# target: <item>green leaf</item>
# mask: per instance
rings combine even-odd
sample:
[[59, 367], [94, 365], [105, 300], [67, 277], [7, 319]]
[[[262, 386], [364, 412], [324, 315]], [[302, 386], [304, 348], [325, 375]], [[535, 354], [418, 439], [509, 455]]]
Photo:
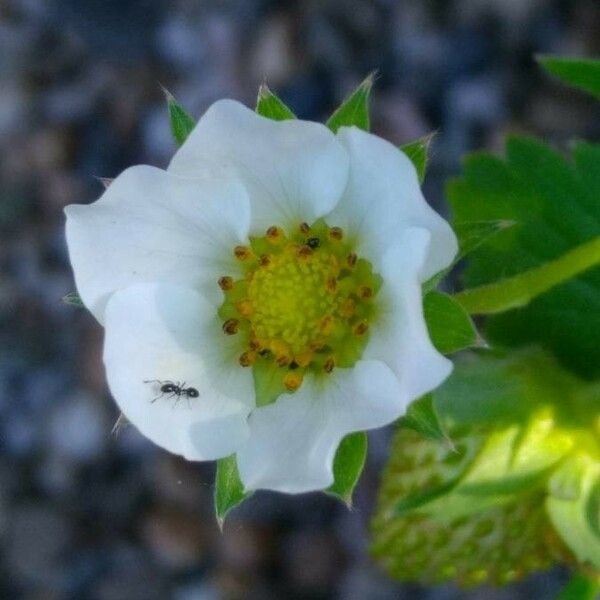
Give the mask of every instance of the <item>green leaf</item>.
[[580, 58], [572, 58], [553, 56], [542, 56], [536, 57], [539, 63], [551, 74], [558, 78], [565, 83], [571, 85], [591, 94], [600, 100], [600, 60], [596, 59]]
[[592, 457], [581, 454], [577, 454], [569, 460], [565, 461], [549, 482], [549, 495], [546, 502], [547, 511], [556, 530], [581, 564], [591, 564], [596, 570], [600, 569], [600, 531], [597, 523], [600, 518], [600, 464]]
[[368, 441], [366, 432], [358, 432], [349, 435], [344, 438], [340, 444], [336, 453], [333, 466], [334, 482], [327, 491], [327, 492], [340, 498], [347, 506], [351, 507], [352, 503], [352, 496], [354, 489], [357, 484], [363, 469], [367, 455]]
[[425, 176], [429, 158], [429, 151], [431, 143], [436, 134], [435, 132], [410, 142], [409, 142], [400, 146], [400, 150], [406, 154], [416, 168], [419, 180], [422, 184]]
[[600, 264], [600, 236], [595, 239], [581, 245], [567, 252], [557, 259], [509, 278], [490, 284], [469, 289], [455, 295], [455, 299], [471, 314], [490, 314], [502, 312], [529, 304], [533, 299], [560, 284]]
[[463, 175], [447, 187], [455, 222], [507, 220], [517, 224], [498, 232], [471, 253], [463, 278], [467, 288], [496, 284], [518, 277], [506, 287], [495, 288], [492, 306], [474, 306], [482, 297], [461, 296], [473, 310], [496, 311], [508, 306], [525, 305], [492, 316], [486, 320], [484, 330], [486, 340], [500, 345], [512, 347], [537, 343], [552, 351], [565, 364], [586, 378], [600, 375], [600, 268], [589, 268], [595, 263], [600, 226], [600, 146], [584, 143], [575, 144], [571, 162], [538, 140], [514, 136], [508, 140], [506, 158], [501, 159], [486, 153], [475, 153], [466, 160]]
[[195, 126], [195, 121], [176, 100], [172, 94], [168, 90], [164, 89], [164, 92], [166, 96], [170, 123], [172, 134], [177, 144], [182, 145], [185, 141]]
[[73, 306], [80, 307], [84, 306], [83, 302], [77, 292], [70, 292], [64, 296], [63, 295], [62, 301], [66, 304]]
[[472, 252], [485, 243], [498, 233], [506, 229], [515, 225], [515, 221], [503, 220], [493, 220], [489, 221], [478, 221], [472, 222], [454, 223], [453, 228], [459, 242], [459, 250], [456, 262], [467, 256]]
[[600, 594], [600, 583], [597, 579], [593, 579], [584, 575], [583, 573], [575, 573], [566, 586], [560, 593], [557, 598], [557, 600], [597, 600]]
[[423, 299], [423, 310], [430, 337], [437, 350], [443, 354], [448, 354], [477, 345], [478, 341], [477, 331], [469, 315], [459, 302], [447, 294], [435, 290], [427, 293]]
[[497, 221], [483, 221], [477, 222], [455, 223], [453, 227], [458, 239], [459, 245], [459, 250], [455, 258], [450, 266], [433, 276], [423, 284], [423, 292], [424, 294], [435, 289], [446, 275], [452, 270], [454, 266], [469, 254], [488, 241], [497, 233], [506, 229], [516, 224], [511, 221], [495, 220]]
[[220, 528], [222, 529], [227, 514], [234, 508], [251, 495], [244, 492], [244, 488], [240, 479], [235, 455], [230, 456], [218, 460], [215, 480], [214, 501], [216, 518]]
[[411, 403], [405, 416], [401, 417], [398, 422], [401, 427], [408, 428], [420, 434], [427, 439], [446, 442], [451, 445], [450, 440], [446, 431], [442, 425], [437, 412], [432, 394], [426, 394], [426, 395]]
[[258, 94], [256, 108], [256, 112], [262, 116], [276, 121], [295, 119], [296, 117], [292, 111], [285, 105], [281, 99], [270, 90], [266, 84], [262, 84], [259, 89]]
[[371, 73], [356, 89], [351, 95], [347, 97], [326, 122], [327, 127], [336, 133], [341, 126], [355, 126], [366, 131], [370, 130], [369, 109], [369, 99], [374, 80], [374, 73]]

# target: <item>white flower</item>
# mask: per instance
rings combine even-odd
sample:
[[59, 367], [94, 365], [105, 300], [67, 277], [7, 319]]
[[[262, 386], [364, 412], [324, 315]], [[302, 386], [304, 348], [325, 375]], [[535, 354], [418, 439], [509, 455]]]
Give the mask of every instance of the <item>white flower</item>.
[[261, 117], [234, 101], [222, 100], [208, 110], [165, 171], [147, 166], [132, 167], [116, 178], [97, 203], [67, 206], [67, 240], [78, 291], [84, 303], [105, 328], [104, 359], [109, 387], [123, 413], [147, 437], [168, 450], [192, 460], [210, 460], [236, 453], [241, 478], [247, 490], [266, 488], [294, 493], [325, 488], [332, 483], [332, 460], [341, 439], [348, 433], [382, 426], [402, 415], [411, 401], [439, 385], [451, 372], [451, 363], [431, 346], [422, 312], [421, 283], [450, 264], [458, 247], [450, 226], [425, 203], [414, 168], [406, 156], [388, 142], [356, 128], [343, 128], [335, 135], [320, 124], [295, 120], [276, 122]]

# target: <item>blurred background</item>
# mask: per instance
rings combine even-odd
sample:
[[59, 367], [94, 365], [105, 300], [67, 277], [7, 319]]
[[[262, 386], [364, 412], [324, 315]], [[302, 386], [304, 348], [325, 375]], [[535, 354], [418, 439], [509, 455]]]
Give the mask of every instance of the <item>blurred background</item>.
[[475, 148], [499, 149], [506, 131], [529, 131], [564, 146], [570, 137], [600, 137], [600, 114], [593, 102], [546, 79], [532, 60], [533, 52], [600, 55], [600, 3], [596, 0], [332, 0], [285, 2], [258, 0], [0, 0], [0, 598], [35, 600], [179, 600], [280, 599], [351, 600], [551, 599], [566, 577], [559, 569], [503, 590], [462, 591], [450, 586], [425, 588], [398, 584], [386, 578], [367, 558], [367, 524], [387, 450], [389, 431], [372, 434], [368, 466], [360, 482], [352, 512], [324, 495], [285, 496], [261, 492], [231, 515], [222, 536], [215, 525], [212, 507], [213, 465], [187, 464], [150, 445], [131, 427], [110, 435], [118, 413], [106, 390], [101, 359], [102, 331], [86, 311], [62, 304], [61, 297], [74, 289], [64, 241], [62, 208], [68, 203], [93, 201], [103, 190], [97, 177], [114, 177], [127, 166], [142, 162], [164, 167], [173, 152], [161, 83], [196, 117], [215, 99], [231, 96], [253, 106], [258, 86], [264, 79], [302, 118], [323, 119], [373, 68], [379, 71], [372, 104], [373, 130], [396, 143], [406, 142], [437, 129], [426, 187], [427, 198], [443, 213], [443, 182], [459, 169], [461, 154]]

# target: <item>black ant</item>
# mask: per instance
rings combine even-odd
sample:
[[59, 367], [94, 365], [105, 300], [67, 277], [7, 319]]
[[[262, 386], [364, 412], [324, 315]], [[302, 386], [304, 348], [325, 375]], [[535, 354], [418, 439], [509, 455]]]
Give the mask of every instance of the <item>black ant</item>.
[[320, 239], [317, 237], [312, 237], [307, 239], [306, 244], [308, 247], [314, 250], [318, 248], [320, 245]]
[[175, 397], [177, 402], [182, 396], [188, 399], [200, 397], [197, 389], [193, 387], [185, 387], [187, 382], [174, 382], [170, 380], [163, 381], [159, 380], [144, 380], [144, 383], [158, 383], [160, 386], [160, 390], [161, 394], [150, 401], [153, 402], [167, 394], [169, 398]]

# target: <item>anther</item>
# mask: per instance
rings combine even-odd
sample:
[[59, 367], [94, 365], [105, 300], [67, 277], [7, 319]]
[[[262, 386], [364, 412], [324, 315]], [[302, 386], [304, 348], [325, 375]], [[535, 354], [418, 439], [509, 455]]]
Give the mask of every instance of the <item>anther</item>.
[[304, 222], [300, 224], [299, 228], [301, 233], [306, 234], [310, 231], [310, 226], [305, 222]]
[[251, 250], [247, 247], [245, 246], [236, 246], [234, 249], [234, 254], [237, 259], [241, 261], [244, 261], [250, 258], [251, 254]]
[[220, 288], [224, 291], [228, 291], [232, 289], [233, 287], [233, 278], [229, 276], [223, 276], [218, 280], [218, 284]]
[[335, 361], [333, 357], [329, 357], [325, 362], [323, 367], [325, 372], [329, 374], [330, 373], [332, 372], [335, 366]]
[[268, 254], [264, 254], [260, 256], [259, 260], [259, 264], [264, 267], [265, 267], [271, 264], [271, 258]]
[[334, 319], [331, 315], [327, 315], [321, 319], [319, 326], [321, 332], [326, 336], [330, 334], [333, 329]]
[[337, 288], [337, 279], [334, 277], [329, 277], [326, 282], [326, 286], [329, 292], [335, 292]]
[[254, 311], [251, 301], [247, 299], [243, 299], [236, 304], [236, 308], [241, 315], [246, 318], [250, 317]]
[[354, 253], [352, 253], [348, 255], [346, 260], [349, 266], [353, 266], [356, 264], [357, 260], [357, 255]]
[[329, 230], [329, 237], [333, 240], [340, 241], [343, 237], [343, 232], [342, 228], [338, 227], [331, 227]]
[[368, 328], [368, 321], [364, 320], [355, 325], [355, 326], [353, 330], [354, 334], [358, 336], [364, 335], [367, 332]]
[[373, 297], [373, 291], [371, 287], [367, 286], [361, 286], [359, 290], [359, 294], [361, 298], [366, 299]]
[[312, 250], [309, 246], [305, 245], [298, 247], [297, 254], [299, 258], [307, 258], [312, 255]]
[[283, 230], [276, 226], [272, 226], [267, 229], [266, 234], [266, 239], [272, 243], [277, 243], [282, 239], [283, 235]]
[[225, 334], [229, 335], [233, 335], [237, 333], [239, 328], [239, 322], [236, 318], [231, 318], [224, 322], [222, 328]]
[[246, 351], [240, 355], [239, 360], [239, 364], [243, 367], [248, 367], [253, 365], [257, 361], [257, 356], [256, 352], [252, 351]]
[[309, 350], [296, 355], [294, 361], [298, 366], [303, 367], [307, 367], [313, 359], [313, 352]]
[[347, 298], [343, 303], [340, 310], [342, 316], [348, 318], [352, 317], [355, 311], [355, 303], [351, 298]]
[[291, 362], [289, 355], [283, 354], [276, 356], [275, 360], [276, 364], [280, 367], [284, 367], [288, 366]]
[[294, 392], [301, 386], [303, 379], [303, 372], [296, 370], [292, 371], [288, 371], [284, 377], [283, 380], [284, 385], [289, 392]]
[[306, 245], [313, 250], [316, 249], [320, 246], [320, 239], [317, 237], [312, 237], [308, 239], [307, 238]]

